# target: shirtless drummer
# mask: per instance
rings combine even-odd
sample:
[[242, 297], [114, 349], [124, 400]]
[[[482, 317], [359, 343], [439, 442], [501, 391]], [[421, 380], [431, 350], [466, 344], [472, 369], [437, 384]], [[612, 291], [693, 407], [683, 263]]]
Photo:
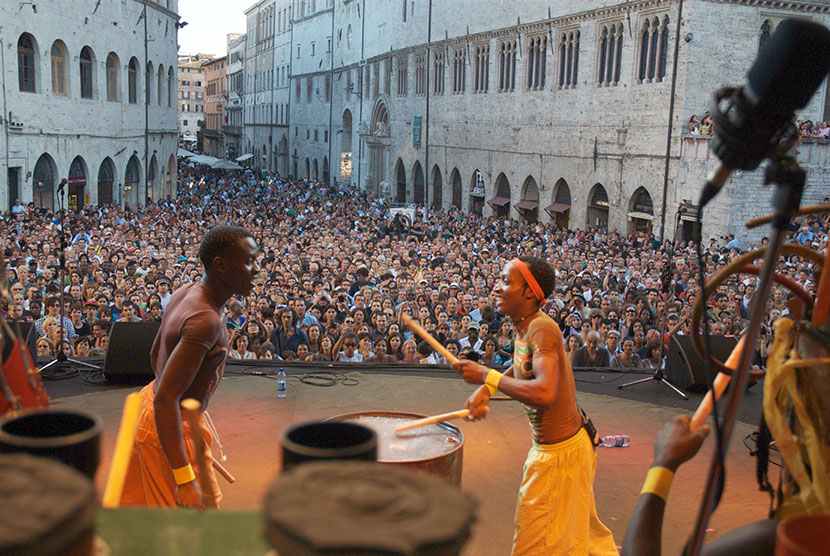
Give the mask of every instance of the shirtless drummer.
[[506, 263], [495, 291], [499, 313], [510, 317], [516, 330], [513, 365], [503, 374], [474, 362], [462, 360], [454, 365], [469, 383], [482, 384], [466, 402], [473, 420], [485, 417], [490, 396], [498, 390], [523, 403], [532, 428], [533, 444], [527, 457], [517, 503], [512, 554], [516, 556], [609, 556], [618, 554], [611, 532], [601, 523], [596, 512], [593, 489], [596, 455], [592, 441], [585, 429], [576, 403], [573, 373], [565, 353], [561, 331], [553, 320], [540, 310], [540, 306], [554, 289], [555, 270], [545, 260], [534, 257], [520, 257]]
[[[135, 447], [130, 463], [121, 501], [122, 505], [208, 507], [218, 507], [221, 496], [213, 470], [209, 466], [209, 477], [199, 477], [194, 470], [195, 456], [187, 422], [182, 420], [179, 406], [182, 399], [193, 398], [201, 402], [202, 410], [206, 409], [223, 373], [228, 344], [222, 313], [225, 302], [233, 295], [248, 295], [259, 270], [256, 261], [257, 247], [249, 232], [239, 227], [218, 226], [207, 232], [200, 245], [199, 256], [204, 268], [202, 280], [181, 287], [171, 297], [151, 351], [151, 362], [156, 378], [141, 391], [141, 409]], [[202, 416], [201, 429], [210, 460], [210, 436]], [[211, 482], [216, 496], [210, 499], [203, 495], [201, 485]]]

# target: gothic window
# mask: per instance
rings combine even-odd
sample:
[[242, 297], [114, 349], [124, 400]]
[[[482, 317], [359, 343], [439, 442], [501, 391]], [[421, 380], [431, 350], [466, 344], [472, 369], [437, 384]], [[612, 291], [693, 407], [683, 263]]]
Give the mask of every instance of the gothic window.
[[453, 53], [453, 93], [458, 94], [463, 94], [465, 90], [466, 66], [466, 52], [464, 48], [456, 48]]
[[543, 36], [530, 37], [528, 41], [527, 80], [527, 87], [531, 90], [544, 90], [546, 69], [547, 36]]
[[513, 91], [515, 87], [516, 55], [516, 40], [510, 40], [500, 43], [499, 50], [499, 92], [506, 92]]
[[637, 77], [640, 83], [661, 82], [666, 76], [669, 32], [669, 18], [666, 14], [661, 21], [659, 17], [654, 17], [649, 20], [644, 20], [642, 30], [640, 34], [640, 48]]
[[392, 65], [392, 58], [387, 58], [385, 62], [384, 90], [384, 94], [388, 95], [391, 94], [391, 87]]
[[487, 93], [489, 86], [489, 44], [484, 45], [480, 45], [475, 48], [475, 68], [474, 91], [478, 93]]
[[759, 44], [758, 48], [759, 52], [764, 46], [769, 39], [771, 34], [771, 25], [769, 20], [764, 20], [760, 28], [759, 40]]
[[397, 57], [397, 92], [398, 96], [406, 96], [408, 92], [408, 63], [407, 54], [403, 54]]
[[580, 34], [580, 30], [574, 30], [563, 33], [561, 37], [559, 51], [559, 87], [564, 88], [575, 87], [577, 83]]
[[160, 108], [163, 103], [164, 94], [163, 93], [163, 85], [165, 80], [165, 76], [162, 63], [158, 66], [157, 79], [157, 104]]
[[373, 73], [375, 78], [372, 84], [373, 99], [378, 97], [379, 93], [380, 77], [380, 63], [375, 61], [374, 65], [374, 69]]
[[426, 93], [426, 69], [425, 54], [420, 54], [415, 57], [415, 92], [416, 96], [424, 96]]
[[433, 93], [437, 95], [441, 95], [444, 93], [445, 69], [445, 55], [443, 51], [435, 51], [433, 58], [433, 67], [434, 69], [433, 74], [434, 84]]
[[[308, 77], [306, 80], [307, 98], [307, 102], [310, 103], [312, 102], [313, 84], [313, 77]], [[351, 85], [351, 80], [350, 83]]]
[[58, 96], [66, 96], [66, 52], [65, 48], [61, 42], [55, 41], [52, 46], [51, 51], [52, 87], [52, 94]]
[[81, 52], [80, 57], [80, 74], [81, 96], [83, 98], [89, 99], [93, 98], [93, 57], [92, 50], [88, 47], [84, 47]]
[[612, 23], [602, 25], [600, 32], [599, 55], [599, 68], [597, 80], [599, 85], [603, 86], [617, 85], [619, 81], [623, 41], [623, 27], [622, 23]]
[[34, 42], [31, 35], [24, 33], [19, 39], [17, 44], [19, 89], [22, 92], [29, 92], [34, 93], [36, 89], [35, 84], [35, 49]]
[[106, 70], [107, 100], [112, 102], [116, 102], [119, 100], [118, 95], [118, 60], [115, 53], [111, 53], [107, 56], [106, 65]]

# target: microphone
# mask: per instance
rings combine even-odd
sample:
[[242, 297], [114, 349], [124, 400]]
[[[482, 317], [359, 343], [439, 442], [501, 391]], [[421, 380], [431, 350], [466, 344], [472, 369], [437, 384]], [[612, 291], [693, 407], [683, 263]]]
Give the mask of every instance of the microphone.
[[796, 110], [805, 106], [830, 69], [830, 30], [819, 24], [807, 21], [789, 19], [782, 22], [761, 50], [747, 75], [747, 84], [740, 88], [725, 88], [715, 92], [712, 110], [716, 133], [711, 142], [711, 149], [721, 161], [706, 181], [701, 196], [700, 207], [704, 206], [716, 196], [734, 169], [753, 170], [774, 151]]

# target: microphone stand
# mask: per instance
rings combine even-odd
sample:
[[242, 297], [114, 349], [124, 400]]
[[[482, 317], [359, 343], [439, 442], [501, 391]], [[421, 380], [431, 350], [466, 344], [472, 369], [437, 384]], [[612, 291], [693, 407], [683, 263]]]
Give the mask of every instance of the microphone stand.
[[103, 370], [98, 366], [68, 357], [63, 348], [63, 343], [66, 338], [64, 321], [65, 317], [65, 307], [64, 302], [65, 290], [65, 286], [64, 282], [66, 274], [65, 256], [66, 244], [66, 234], [64, 222], [65, 215], [64, 210], [63, 192], [67, 182], [67, 178], [62, 178], [58, 187], [58, 199], [60, 210], [60, 246], [59, 269], [60, 295], [59, 325], [60, 327], [60, 345], [57, 350], [56, 358], [40, 368], [41, 372], [52, 366], [68, 362], [73, 364], [95, 370]]
[[679, 388], [668, 380], [665, 376], [664, 371], [666, 365], [664, 333], [667, 317], [669, 294], [669, 288], [672, 270], [671, 266], [676, 244], [676, 240], [679, 223], [682, 212], [679, 210], [676, 217], [674, 233], [667, 267], [664, 272], [664, 282], [661, 286], [664, 304], [664, 310], [660, 320], [660, 354], [661, 356], [660, 365], [650, 377], [627, 382], [618, 386], [618, 389], [622, 390], [628, 387], [654, 380], [668, 387], [687, 401], [689, 397]]
[[716, 505], [718, 486], [725, 472], [724, 462], [738, 408], [747, 381], [749, 363], [756, 347], [765, 307], [782, 241], [791, 218], [799, 207], [806, 179], [806, 173], [792, 156], [785, 151], [785, 147], [779, 147], [765, 173], [765, 184], [773, 183], [777, 185], [773, 198], [773, 231], [764, 258], [759, 286], [752, 303], [750, 322], [746, 332], [746, 343], [741, 353], [736, 371], [732, 374], [734, 382], [721, 423], [722, 434], [717, 440], [720, 450], [716, 450], [711, 464], [703, 499], [697, 518], [695, 529], [684, 550], [684, 556], [698, 556], [702, 548], [709, 519]]

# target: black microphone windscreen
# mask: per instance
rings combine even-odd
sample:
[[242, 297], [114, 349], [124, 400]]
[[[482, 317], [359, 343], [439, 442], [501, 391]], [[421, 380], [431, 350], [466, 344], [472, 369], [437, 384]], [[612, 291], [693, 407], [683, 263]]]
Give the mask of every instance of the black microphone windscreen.
[[807, 21], [788, 19], [781, 23], [761, 50], [755, 62], [748, 72], [748, 83], [745, 91], [751, 103], [767, 114], [785, 115], [805, 106], [830, 69], [830, 30], [819, 24]]

